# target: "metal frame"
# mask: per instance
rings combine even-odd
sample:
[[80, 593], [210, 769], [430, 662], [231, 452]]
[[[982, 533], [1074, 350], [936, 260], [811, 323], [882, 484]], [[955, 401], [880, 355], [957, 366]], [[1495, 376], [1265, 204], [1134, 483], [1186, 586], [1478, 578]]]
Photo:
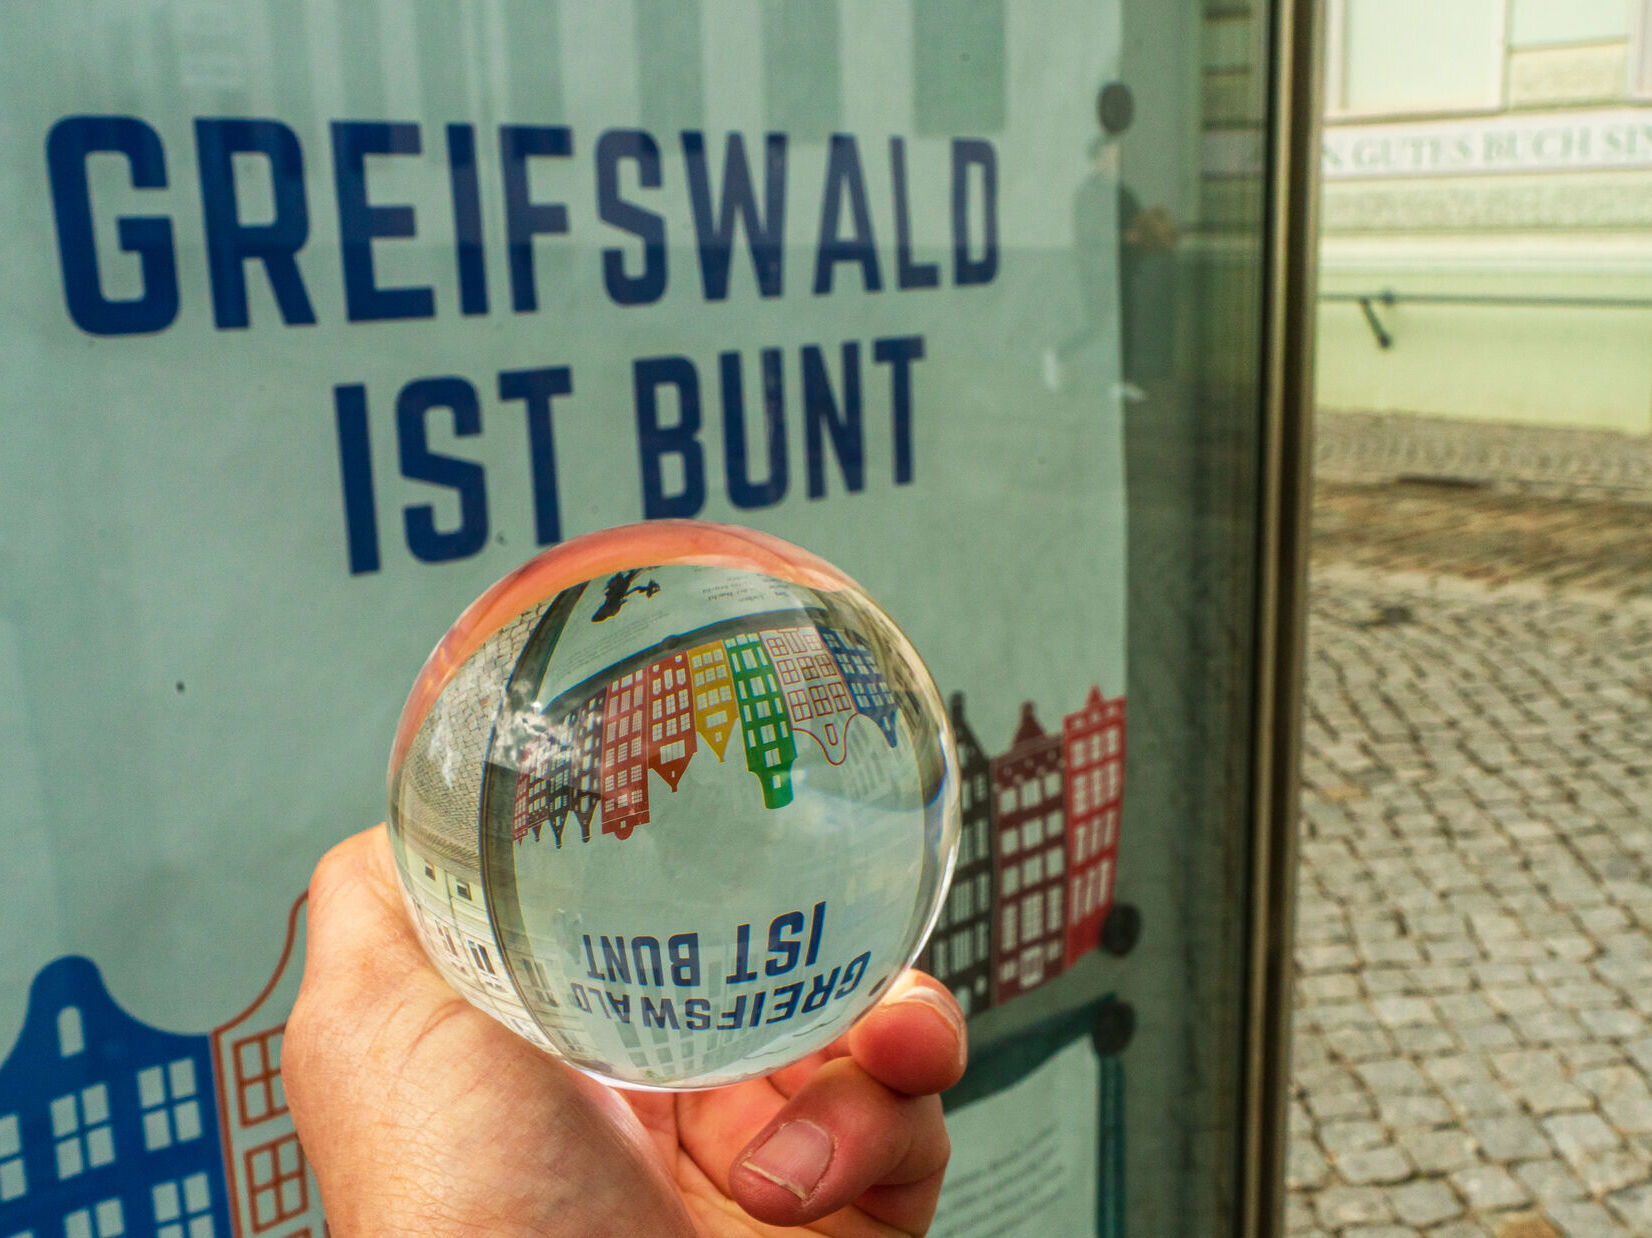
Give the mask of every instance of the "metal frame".
[[1243, 1059], [1238, 1232], [1246, 1238], [1282, 1236], [1293, 963], [1292, 954], [1309, 510], [1311, 490], [1312, 348], [1315, 305], [1323, 8], [1319, 0], [1276, 0], [1270, 19], [1270, 83], [1262, 383], [1263, 417], [1258, 545], [1251, 865]]

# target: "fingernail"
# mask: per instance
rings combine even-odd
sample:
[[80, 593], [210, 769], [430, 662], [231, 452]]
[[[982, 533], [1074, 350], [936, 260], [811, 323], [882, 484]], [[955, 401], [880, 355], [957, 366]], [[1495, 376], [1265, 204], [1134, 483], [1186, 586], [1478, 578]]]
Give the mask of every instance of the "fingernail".
[[967, 1034], [963, 1018], [957, 1006], [937, 991], [923, 986], [915, 986], [899, 997], [897, 1004], [912, 1002], [921, 1004], [941, 1017], [957, 1038], [959, 1059], [962, 1066], [967, 1054]]
[[800, 1201], [806, 1201], [825, 1173], [834, 1151], [834, 1140], [828, 1131], [808, 1120], [795, 1120], [780, 1127], [743, 1163], [745, 1167], [796, 1195]]

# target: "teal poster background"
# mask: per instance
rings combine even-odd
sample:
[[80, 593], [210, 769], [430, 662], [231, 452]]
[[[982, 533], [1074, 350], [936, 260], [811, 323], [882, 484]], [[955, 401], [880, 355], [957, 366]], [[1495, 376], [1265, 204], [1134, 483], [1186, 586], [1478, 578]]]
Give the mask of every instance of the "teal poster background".
[[[1097, 86], [1117, 75], [1119, 18], [1111, 6], [1079, 3], [663, 4], [273, 0], [247, 5], [129, 2], [8, 5], [0, 15], [0, 370], [8, 396], [0, 484], [9, 501], [0, 554], [0, 827], [10, 891], [0, 908], [0, 1045], [22, 1033], [32, 980], [65, 955], [91, 959], [115, 1003], [142, 1026], [202, 1033], [237, 1019], [281, 975], [291, 909], [326, 845], [383, 817], [383, 768], [401, 699], [427, 651], [472, 596], [549, 540], [665, 513], [744, 523], [792, 539], [839, 564], [895, 615], [991, 754], [1008, 750], [1030, 701], [1048, 732], [1098, 690], [1123, 697], [1125, 504], [1114, 314], [1059, 396], [1041, 382], [1040, 354], [1081, 322], [1073, 275], [1073, 194], [1085, 174]], [[162, 1100], [177, 1123], [190, 1096], [167, 1090]]]

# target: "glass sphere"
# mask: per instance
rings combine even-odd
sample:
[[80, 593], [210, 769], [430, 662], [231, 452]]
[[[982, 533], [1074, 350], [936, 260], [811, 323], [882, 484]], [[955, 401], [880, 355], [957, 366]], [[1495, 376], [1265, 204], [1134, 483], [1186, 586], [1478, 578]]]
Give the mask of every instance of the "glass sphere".
[[660, 1089], [712, 1088], [770, 1072], [825, 1046], [845, 1031], [917, 955], [939, 911], [955, 858], [959, 820], [957, 770], [948, 717], [934, 683], [903, 632], [852, 580], [814, 555], [766, 534], [696, 521], [658, 521], [591, 534], [548, 550], [496, 584], [458, 619], [421, 670], [399, 722], [389, 773], [391, 838], [413, 921], [434, 964], [469, 1001], [575, 1067], [617, 1086]]

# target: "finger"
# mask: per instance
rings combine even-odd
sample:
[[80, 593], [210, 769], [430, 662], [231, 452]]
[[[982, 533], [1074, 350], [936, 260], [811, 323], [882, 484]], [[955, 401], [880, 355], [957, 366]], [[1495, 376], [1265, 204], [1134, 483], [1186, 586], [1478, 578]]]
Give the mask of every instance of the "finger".
[[915, 1096], [941, 1092], [961, 1079], [967, 1061], [967, 1035], [963, 1013], [950, 992], [934, 978], [915, 970], [909, 970], [895, 982], [887, 996], [850, 1030], [845, 1039], [851, 1055], [871, 1076], [897, 1092]]
[[950, 1150], [938, 1097], [901, 1095], [873, 1078], [851, 1057], [828, 1062], [763, 1128], [736, 1157], [728, 1178], [732, 1195], [754, 1218], [777, 1225], [806, 1224], [857, 1202], [874, 1188], [881, 1188], [866, 1201], [885, 1214], [876, 1218], [903, 1228], [923, 1228], [927, 1221]]
[[816, 1053], [769, 1074], [768, 1081], [782, 1097], [788, 1098], [808, 1082], [824, 1062], [852, 1054], [878, 1079], [896, 1090], [915, 1095], [945, 1090], [961, 1078], [967, 1054], [967, 1035], [962, 1011], [949, 991], [932, 977], [910, 968], [890, 986], [889, 993], [848, 1031]]

